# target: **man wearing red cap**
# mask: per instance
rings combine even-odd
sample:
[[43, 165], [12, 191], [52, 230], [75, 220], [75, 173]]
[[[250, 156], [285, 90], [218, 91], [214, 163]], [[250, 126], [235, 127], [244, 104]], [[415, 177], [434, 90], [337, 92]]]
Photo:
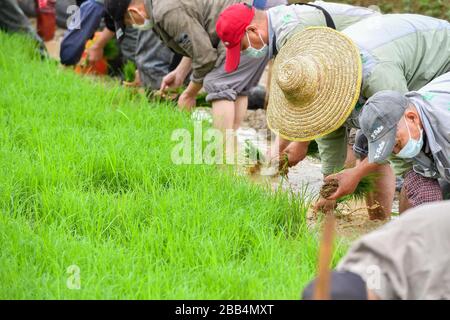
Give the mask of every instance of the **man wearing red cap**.
[[[249, 58], [243, 59], [238, 78], [232, 79], [228, 78], [223, 66], [225, 58], [225, 48], [217, 36], [216, 29], [216, 24], [219, 14], [228, 6], [238, 3], [245, 3], [250, 7], [254, 0], [112, 0], [105, 0], [106, 11], [114, 18], [117, 31], [123, 29], [127, 25], [142, 28], [152, 28], [167, 46], [177, 53], [184, 56], [178, 67], [164, 78], [161, 85], [161, 90], [180, 87], [191, 72], [191, 80], [187, 88], [180, 97], [178, 103], [181, 108], [190, 109], [195, 106], [197, 94], [203, 86], [208, 94], [207, 100], [212, 102], [213, 106], [214, 124], [219, 129], [232, 129], [238, 127], [244, 116], [248, 98], [243, 97], [250, 88], [252, 84], [256, 85], [264, 69]], [[285, 0], [272, 0], [268, 5], [274, 5], [287, 2]], [[246, 83], [242, 87], [240, 83]]]
[[[242, 69], [243, 59], [255, 59], [254, 65], [258, 65], [258, 71], [263, 71], [268, 61], [276, 55], [278, 50], [284, 45], [291, 35], [308, 27], [317, 26], [327, 26], [340, 31], [364, 19], [381, 14], [378, 11], [344, 4], [328, 3], [320, 1], [307, 4], [287, 5], [274, 7], [266, 11], [257, 10], [238, 4], [233, 5], [222, 12], [217, 23], [217, 33], [227, 48], [225, 68], [226, 72], [235, 72], [230, 74], [230, 78], [236, 77], [235, 73]], [[282, 152], [288, 152], [290, 164], [297, 164], [307, 152], [307, 145], [300, 143], [291, 143], [280, 138], [273, 144], [280, 148], [272, 148], [270, 158], [275, 157]], [[244, 82], [240, 82], [240, 86], [244, 86]]]

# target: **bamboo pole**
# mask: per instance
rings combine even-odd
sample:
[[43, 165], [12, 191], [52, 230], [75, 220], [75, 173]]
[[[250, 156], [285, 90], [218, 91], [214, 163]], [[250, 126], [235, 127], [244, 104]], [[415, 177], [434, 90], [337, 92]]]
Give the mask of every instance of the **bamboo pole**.
[[322, 239], [320, 247], [318, 266], [318, 276], [315, 289], [314, 296], [314, 300], [330, 300], [331, 297], [330, 292], [331, 270], [331, 266], [333, 251], [333, 245], [336, 221], [334, 216], [332, 213], [326, 215], [324, 224], [323, 229]]

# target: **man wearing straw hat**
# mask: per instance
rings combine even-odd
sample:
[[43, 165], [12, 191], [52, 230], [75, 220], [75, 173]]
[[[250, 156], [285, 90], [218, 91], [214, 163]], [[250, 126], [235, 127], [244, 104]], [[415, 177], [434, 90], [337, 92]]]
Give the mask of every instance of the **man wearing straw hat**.
[[399, 158], [413, 159], [414, 167], [406, 174], [405, 185], [406, 196], [409, 200], [406, 207], [415, 207], [427, 202], [443, 201], [443, 197], [438, 179], [441, 178], [450, 183], [450, 72], [437, 78], [420, 90], [404, 95], [394, 91], [382, 91], [370, 98], [364, 107], [360, 116], [361, 129], [366, 139], [366, 143], [358, 149], [366, 151], [370, 163], [382, 163], [393, 153]]
[[[383, 90], [393, 90], [402, 93], [419, 89], [432, 80], [450, 70], [450, 22], [420, 15], [396, 14], [370, 18], [353, 25], [341, 33], [328, 28], [310, 28], [293, 36], [280, 51], [275, 62], [268, 111], [268, 123], [270, 128], [279, 133], [281, 137], [291, 141], [304, 142], [318, 139], [324, 175], [339, 181], [339, 190], [328, 199], [321, 199], [317, 204], [316, 209], [331, 210], [339, 197], [354, 192], [361, 178], [372, 172], [380, 174], [374, 201], [382, 210], [382, 214], [375, 218], [388, 218], [391, 212], [395, 189], [395, 177], [388, 164], [369, 164], [367, 158], [354, 168], [346, 170], [337, 175], [329, 176], [343, 168], [347, 144], [346, 128], [359, 128], [359, 115], [364, 104], [372, 95]], [[411, 165], [397, 160], [393, 162], [397, 174], [403, 174], [411, 169]]]
[[[283, 5], [264, 11], [248, 7], [241, 4], [236, 4], [229, 7], [220, 14], [217, 24], [217, 33], [222, 42], [226, 44], [227, 50], [225, 69], [228, 74], [222, 75], [230, 86], [238, 90], [245, 87], [250, 78], [246, 79], [242, 74], [240, 77], [238, 67], [241, 68], [241, 59], [254, 58], [252, 63], [258, 67], [261, 74], [269, 60], [273, 58], [290, 37], [297, 32], [312, 26], [327, 26], [340, 31], [366, 18], [381, 15], [378, 11], [367, 8], [344, 4], [318, 1], [305, 4]], [[302, 145], [293, 144], [289, 149], [292, 163], [300, 161], [298, 151], [303, 151]], [[273, 145], [279, 148], [272, 148], [271, 153], [279, 153], [276, 149], [285, 150], [291, 142], [278, 138]], [[215, 81], [205, 82], [205, 87], [211, 89], [220, 85]]]

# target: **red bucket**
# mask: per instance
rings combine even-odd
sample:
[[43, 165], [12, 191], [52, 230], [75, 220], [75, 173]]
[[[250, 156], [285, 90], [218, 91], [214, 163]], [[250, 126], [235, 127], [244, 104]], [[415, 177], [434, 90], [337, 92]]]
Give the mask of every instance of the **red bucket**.
[[56, 19], [55, 0], [36, 0], [37, 20], [37, 31], [40, 37], [45, 41], [49, 41], [53, 39], [55, 35], [56, 27]]

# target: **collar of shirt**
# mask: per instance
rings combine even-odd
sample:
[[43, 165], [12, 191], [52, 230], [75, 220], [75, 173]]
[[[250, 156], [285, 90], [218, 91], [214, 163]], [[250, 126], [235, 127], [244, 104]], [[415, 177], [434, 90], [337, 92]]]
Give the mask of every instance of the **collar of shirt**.
[[267, 12], [268, 24], [268, 41], [269, 59], [275, 58], [274, 57], [276, 54], [276, 36], [272, 26], [271, 17], [268, 10]]

